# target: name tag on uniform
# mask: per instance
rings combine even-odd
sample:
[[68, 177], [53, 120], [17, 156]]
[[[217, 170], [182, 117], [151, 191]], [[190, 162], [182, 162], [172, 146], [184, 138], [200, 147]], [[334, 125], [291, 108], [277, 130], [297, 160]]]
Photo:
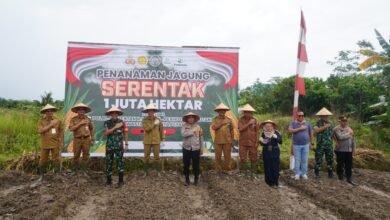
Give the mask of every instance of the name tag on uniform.
[[56, 128], [52, 128], [51, 130], [51, 134], [56, 134]]

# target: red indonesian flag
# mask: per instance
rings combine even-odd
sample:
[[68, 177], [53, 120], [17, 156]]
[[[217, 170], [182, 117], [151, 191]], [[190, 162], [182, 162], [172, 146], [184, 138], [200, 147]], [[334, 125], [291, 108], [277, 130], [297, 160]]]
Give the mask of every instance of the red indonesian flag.
[[308, 62], [308, 58], [306, 50], [306, 26], [303, 13], [301, 10], [300, 34], [299, 43], [298, 42], [297, 66], [295, 82], [294, 102], [293, 117], [295, 120], [298, 109], [298, 103], [299, 95], [305, 95], [305, 85], [303, 76], [305, 69], [305, 67]]

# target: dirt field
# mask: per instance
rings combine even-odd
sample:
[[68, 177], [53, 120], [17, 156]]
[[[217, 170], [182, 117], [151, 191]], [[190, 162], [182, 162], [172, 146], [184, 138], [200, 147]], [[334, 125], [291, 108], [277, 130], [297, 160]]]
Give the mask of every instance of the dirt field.
[[208, 219], [390, 219], [390, 173], [365, 170], [354, 170], [355, 181], [360, 185], [355, 187], [334, 179], [330, 180], [323, 176], [319, 182], [310, 175], [308, 181], [296, 181], [291, 178], [291, 171], [281, 172], [281, 187], [277, 189], [270, 188], [265, 184], [261, 175], [255, 180], [248, 177], [241, 177], [236, 173], [230, 176], [216, 176], [212, 171], [203, 173], [200, 186], [183, 187], [183, 177], [175, 171], [164, 172], [160, 178], [154, 172], [148, 177], [144, 178], [140, 172], [125, 175], [125, 185], [118, 189], [115, 185], [118, 177], [114, 177], [114, 187], [105, 187], [105, 174], [98, 172], [91, 173], [90, 178], [80, 177], [71, 177], [68, 172], [58, 177], [48, 173], [45, 180], [40, 184], [36, 181], [38, 177], [14, 171], [1, 171], [0, 176], [0, 219], [197, 219], [201, 220]]

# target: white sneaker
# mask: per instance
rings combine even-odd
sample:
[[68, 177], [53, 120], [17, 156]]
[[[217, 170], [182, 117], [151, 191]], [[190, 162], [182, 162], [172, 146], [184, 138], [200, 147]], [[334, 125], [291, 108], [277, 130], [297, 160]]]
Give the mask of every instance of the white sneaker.
[[297, 180], [301, 179], [300, 178], [300, 176], [299, 175], [295, 175], [294, 179]]
[[302, 177], [305, 181], [306, 179], [307, 181], [308, 177], [307, 175], [303, 175]]

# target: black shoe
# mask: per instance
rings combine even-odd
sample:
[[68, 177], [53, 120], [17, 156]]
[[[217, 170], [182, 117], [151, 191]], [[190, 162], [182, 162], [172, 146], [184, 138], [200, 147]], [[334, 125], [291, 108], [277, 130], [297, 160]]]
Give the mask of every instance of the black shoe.
[[199, 177], [197, 174], [194, 178], [194, 185], [197, 186], [199, 185]]
[[350, 179], [347, 179], [347, 183], [348, 183], [354, 186], [358, 186], [358, 184], [357, 184]]
[[118, 177], [119, 175], [118, 187], [122, 186], [124, 184], [123, 177], [124, 173], [123, 172], [119, 172]]
[[185, 179], [184, 186], [189, 186], [190, 185], [190, 181], [189, 176], [186, 176]]
[[338, 179], [341, 181], [343, 181], [344, 180], [344, 176], [342, 175], [338, 175]]
[[329, 179], [333, 178], [333, 171], [329, 170], [331, 171], [328, 171], [328, 178], [331, 178]]
[[315, 179], [319, 179], [320, 178], [319, 173], [319, 171], [315, 171]]
[[112, 185], [112, 177], [111, 176], [107, 176], [107, 179], [106, 186], [108, 186]]

